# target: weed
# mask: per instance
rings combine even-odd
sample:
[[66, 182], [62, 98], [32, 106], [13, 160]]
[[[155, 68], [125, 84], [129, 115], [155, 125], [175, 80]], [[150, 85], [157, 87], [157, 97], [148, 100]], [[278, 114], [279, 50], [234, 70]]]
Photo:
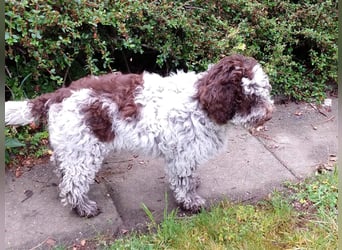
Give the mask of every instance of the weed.
[[295, 193], [291, 197], [294, 202], [298, 202], [304, 207], [311, 206], [317, 210], [318, 216], [324, 217], [328, 215], [332, 217], [337, 216], [337, 200], [338, 196], [337, 179], [337, 167], [331, 174], [327, 173], [323, 174], [318, 174], [314, 180], [308, 179], [303, 182], [296, 184], [287, 183], [287, 187]]
[[9, 152], [11, 149], [25, 146], [25, 144], [21, 143], [18, 139], [14, 138], [11, 138], [6, 136], [5, 139], [5, 162], [6, 164], [10, 162], [10, 154]]
[[23, 127], [6, 127], [5, 130], [6, 143], [5, 141], [6, 164], [12, 163], [16, 160], [20, 158], [39, 158], [49, 154], [48, 139], [48, 132], [42, 128], [37, 129], [33, 129], [29, 126], [25, 126]]

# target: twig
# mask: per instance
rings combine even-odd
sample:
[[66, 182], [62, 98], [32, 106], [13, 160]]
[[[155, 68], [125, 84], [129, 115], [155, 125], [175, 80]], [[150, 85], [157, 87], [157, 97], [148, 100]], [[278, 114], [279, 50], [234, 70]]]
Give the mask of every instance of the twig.
[[271, 138], [269, 138], [271, 137], [267, 135], [259, 132], [260, 133], [255, 133], [254, 136], [264, 138], [262, 139], [270, 140], [276, 143], [279, 143], [277, 141]]
[[68, 67], [67, 68], [66, 73], [65, 73], [63, 81], [63, 87], [65, 87], [66, 81], [66, 79], [69, 73], [70, 66]]
[[334, 115], [329, 118], [315, 124], [311, 124], [312, 127], [316, 130], [317, 129], [316, 126], [319, 125], [323, 124], [334, 119], [336, 117]]
[[50, 237], [48, 237], [36, 246], [28, 250], [33, 250], [37, 249], [43, 245], [49, 238], [50, 240]]
[[132, 159], [128, 159], [130, 160], [115, 161], [108, 161], [104, 162], [104, 164], [117, 163], [121, 163], [130, 162], [134, 160]]
[[7, 66], [5, 66], [5, 69], [10, 78], [12, 78], [11, 72], [9, 70]]
[[25, 202], [25, 201], [33, 196], [33, 191], [31, 190], [27, 190], [24, 192], [26, 197], [21, 201], [22, 203]]
[[256, 196], [252, 196], [252, 197], [244, 199], [240, 201], [238, 201], [242, 203], [250, 201], [256, 198]]
[[129, 74], [130, 72], [131, 74], [131, 71], [128, 63], [127, 58], [124, 52], [122, 51], [121, 51], [124, 61], [126, 68]]
[[317, 130], [317, 127], [312, 124], [310, 124], [314, 130]]
[[12, 97], [13, 98], [14, 98], [14, 94], [11, 88], [5, 83], [5, 85], [10, 92]]
[[188, 10], [194, 9], [203, 10], [203, 8], [190, 5], [187, 4], [185, 5], [184, 6], [185, 9], [190, 9]]
[[312, 108], [313, 108], [321, 114], [325, 116], [326, 117], [328, 117], [328, 115], [326, 114], [314, 105], [311, 103], [309, 103]]
[[141, 46], [145, 48], [153, 51], [154, 52], [159, 52], [159, 50], [154, 47], [150, 46], [146, 44], [142, 44]]

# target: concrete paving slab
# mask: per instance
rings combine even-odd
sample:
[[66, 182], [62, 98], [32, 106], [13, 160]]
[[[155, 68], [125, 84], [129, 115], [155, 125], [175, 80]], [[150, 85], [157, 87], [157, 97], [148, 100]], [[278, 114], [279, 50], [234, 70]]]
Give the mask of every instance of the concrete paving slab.
[[40, 245], [39, 249], [48, 249], [48, 242], [60, 245], [68, 245], [88, 237], [92, 237], [100, 233], [115, 233], [122, 222], [110, 197], [104, 184], [93, 184], [89, 196], [97, 201], [103, 212], [98, 217], [87, 219], [78, 217], [69, 207], [63, 207], [58, 198], [58, 181], [51, 166], [48, 165], [34, 166], [30, 171], [25, 172], [20, 178], [15, 178], [12, 173], [7, 173], [6, 177], [5, 210], [6, 208], [5, 229], [5, 239], [7, 249], [21, 249], [26, 250], [34, 247]]
[[214, 159], [201, 167], [198, 172], [202, 180], [201, 185], [198, 192], [207, 199], [214, 201], [216, 200], [227, 199], [231, 201], [254, 201], [262, 198], [276, 188], [280, 188], [282, 183], [286, 180], [296, 180], [295, 176], [287, 169], [254, 137], [244, 129], [237, 127], [232, 127], [229, 131], [229, 141], [226, 150], [219, 155]]
[[338, 144], [338, 126], [337, 121], [338, 99], [333, 97], [331, 113], [323, 109], [321, 114], [312, 105], [305, 103], [298, 104], [294, 103], [289, 103], [285, 105], [278, 105], [273, 117], [267, 124], [269, 130], [264, 133], [267, 137], [257, 137], [274, 155], [277, 159], [293, 173], [298, 178], [304, 178], [313, 173], [317, 165], [327, 162], [330, 154], [337, 154]]
[[161, 219], [165, 208], [169, 210], [177, 207], [175, 202], [168, 188], [168, 184], [164, 169], [164, 162], [160, 159], [155, 159], [147, 157], [134, 155], [127, 153], [121, 153], [108, 158], [98, 176], [103, 176], [104, 172], [106, 177], [102, 178], [111, 191], [111, 195], [118, 211], [123, 221], [123, 226], [125, 229], [136, 228], [144, 228], [149, 220], [142, 207], [144, 205], [153, 213], [154, 217], [158, 222]]

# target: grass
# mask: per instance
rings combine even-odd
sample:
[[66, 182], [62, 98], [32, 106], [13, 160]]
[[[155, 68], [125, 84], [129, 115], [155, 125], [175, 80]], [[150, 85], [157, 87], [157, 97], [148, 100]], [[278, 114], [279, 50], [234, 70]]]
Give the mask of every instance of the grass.
[[195, 216], [178, 218], [175, 211], [164, 215], [164, 219], [160, 224], [156, 224], [150, 214], [151, 223], [150, 232], [146, 234], [133, 233], [127, 237], [116, 240], [106, 246], [102, 245], [100, 249], [204, 249], [306, 249], [337, 249], [337, 169], [331, 172], [327, 171], [297, 184], [286, 183], [287, 190], [283, 192], [274, 192], [268, 199], [253, 205], [234, 204], [227, 202], [222, 202], [209, 211], [203, 211]]
[[80, 245], [75, 244], [70, 248], [59, 247], [54, 249], [71, 249], [76, 250], [87, 249], [123, 250], [176, 249], [194, 249], [217, 250], [254, 249], [258, 250], [289, 249], [316, 249], [333, 250], [337, 249], [338, 235], [337, 216], [338, 178], [337, 167], [322, 170], [314, 176], [296, 184], [288, 182], [284, 184], [286, 188], [282, 192], [275, 191], [266, 199], [254, 204], [231, 203], [226, 201], [222, 201], [211, 209], [192, 216], [179, 217], [176, 210], [170, 212], [164, 211], [164, 218], [160, 225], [156, 222], [151, 211], [143, 204], [143, 209], [150, 220], [147, 233], [132, 232], [123, 238], [115, 239], [100, 235], [95, 239], [85, 241]]

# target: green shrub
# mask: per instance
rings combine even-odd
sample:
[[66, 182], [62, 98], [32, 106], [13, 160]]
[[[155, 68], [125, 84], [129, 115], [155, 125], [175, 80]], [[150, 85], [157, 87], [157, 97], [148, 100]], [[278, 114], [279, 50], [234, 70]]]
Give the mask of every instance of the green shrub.
[[8, 76], [6, 84], [12, 94], [13, 99], [32, 97], [52, 90], [88, 74], [98, 74], [114, 70], [119, 70], [127, 72], [147, 69], [166, 74], [178, 68], [200, 71], [206, 68], [209, 63], [215, 63], [223, 54], [240, 53], [254, 57], [260, 61], [268, 72], [274, 87], [274, 94], [281, 94], [299, 100], [323, 100], [328, 84], [337, 85], [337, 1], [316, 1], [312, 0], [294, 1], [254, 1], [240, 0], [228, 1], [196, 0], [188, 1], [144, 0], [93, 1], [73, 0], [63, 1], [39, 0], [7, 1], [5, 7], [6, 72]]

